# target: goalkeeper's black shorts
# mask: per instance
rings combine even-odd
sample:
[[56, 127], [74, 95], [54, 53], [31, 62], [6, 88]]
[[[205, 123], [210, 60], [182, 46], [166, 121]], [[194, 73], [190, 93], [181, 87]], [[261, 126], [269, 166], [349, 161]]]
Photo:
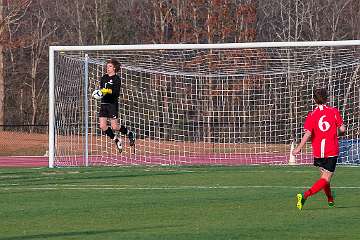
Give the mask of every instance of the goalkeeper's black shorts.
[[317, 166], [323, 168], [328, 171], [330, 172], [334, 172], [335, 170], [338, 157], [339, 156], [333, 156], [335, 157], [321, 158], [314, 158], [314, 166]]
[[117, 119], [118, 117], [118, 103], [101, 103], [101, 105], [99, 113], [99, 117], [104, 117], [108, 118]]

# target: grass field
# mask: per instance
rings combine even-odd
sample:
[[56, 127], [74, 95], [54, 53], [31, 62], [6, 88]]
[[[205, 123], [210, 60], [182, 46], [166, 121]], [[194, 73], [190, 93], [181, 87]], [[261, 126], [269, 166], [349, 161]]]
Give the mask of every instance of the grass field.
[[313, 167], [214, 167], [133, 167], [109, 168], [18, 169], [0, 168], [0, 240], [51, 239], [124, 239], [128, 240], [137, 239], [272, 239], [359, 239], [360, 233], [360, 168], [338, 167], [333, 183], [336, 194], [336, 208], [331, 209], [327, 207], [325, 195], [321, 192], [309, 199], [301, 212], [296, 208], [295, 195], [311, 185], [318, 177], [318, 171]]

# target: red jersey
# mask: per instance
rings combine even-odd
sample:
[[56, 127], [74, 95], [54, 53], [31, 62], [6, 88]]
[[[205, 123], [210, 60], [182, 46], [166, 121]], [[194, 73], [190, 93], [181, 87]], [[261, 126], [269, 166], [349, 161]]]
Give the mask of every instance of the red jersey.
[[339, 152], [339, 145], [338, 140], [337, 129], [343, 124], [343, 120], [337, 108], [330, 107], [325, 105], [318, 105], [313, 111], [309, 113], [305, 121], [304, 126], [305, 130], [311, 131], [312, 142], [313, 154], [315, 158], [325, 158], [334, 156], [338, 156]]

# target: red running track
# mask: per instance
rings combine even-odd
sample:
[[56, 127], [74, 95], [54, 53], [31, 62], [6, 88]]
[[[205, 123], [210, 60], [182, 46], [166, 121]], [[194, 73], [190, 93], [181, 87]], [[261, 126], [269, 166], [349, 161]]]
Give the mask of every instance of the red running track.
[[[256, 164], [265, 165], [271, 165], [275, 164], [280, 165], [284, 165], [288, 164], [288, 156], [283, 156], [267, 154], [236, 154], [232, 155], [224, 154], [201, 154], [194, 156], [131, 156], [133, 157], [125, 156], [89, 156], [88, 160], [89, 166], [114, 165], [258, 165]], [[0, 156], [0, 167], [48, 167], [48, 156]], [[55, 165], [60, 166], [85, 166], [85, 158], [82, 156], [69, 156], [67, 157], [57, 157]], [[311, 156], [304, 156], [301, 160], [301, 164], [309, 164], [313, 162]]]
[[0, 167], [47, 167], [48, 165], [48, 157], [46, 156], [0, 156]]

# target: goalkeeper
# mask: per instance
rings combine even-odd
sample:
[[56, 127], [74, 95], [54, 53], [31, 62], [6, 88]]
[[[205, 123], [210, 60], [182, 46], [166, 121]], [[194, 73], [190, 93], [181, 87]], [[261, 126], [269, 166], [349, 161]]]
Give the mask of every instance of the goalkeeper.
[[[107, 61], [106, 68], [106, 74], [101, 77], [100, 84], [100, 91], [102, 92], [103, 96], [101, 100], [101, 105], [99, 113], [99, 124], [102, 131], [109, 137], [114, 140], [119, 152], [122, 152], [122, 143], [121, 138], [114, 133], [114, 131], [119, 131], [123, 134], [128, 136], [130, 146], [135, 146], [135, 134], [127, 129], [124, 125], [119, 126], [118, 119], [118, 105], [120, 92], [121, 82], [121, 78], [116, 74], [120, 67], [119, 62], [115, 59], [111, 59]], [[108, 120], [110, 120], [111, 128], [108, 124]]]

